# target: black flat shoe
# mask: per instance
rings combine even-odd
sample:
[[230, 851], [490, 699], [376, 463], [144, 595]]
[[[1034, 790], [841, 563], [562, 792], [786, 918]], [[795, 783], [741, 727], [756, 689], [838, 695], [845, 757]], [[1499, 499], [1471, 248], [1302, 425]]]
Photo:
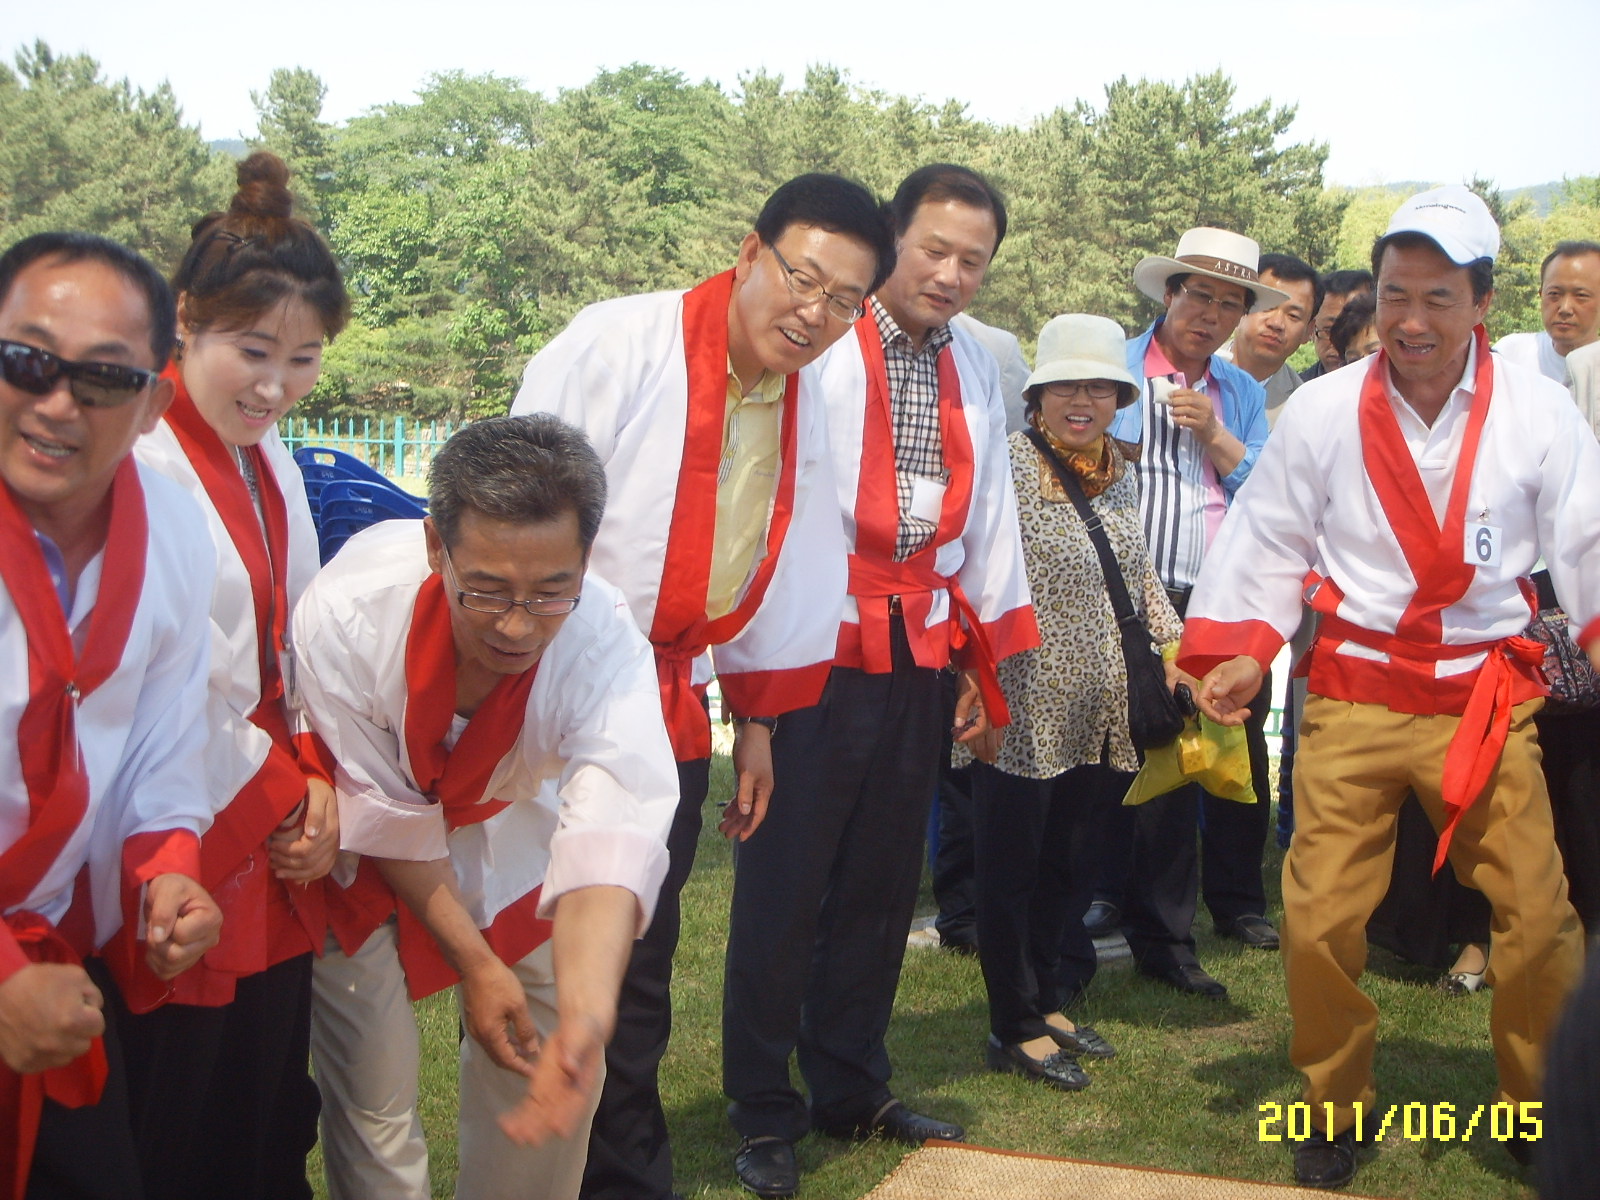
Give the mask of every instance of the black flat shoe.
[[898, 1100], [892, 1098], [870, 1116], [854, 1122], [831, 1122], [813, 1117], [813, 1127], [826, 1135], [846, 1140], [862, 1140], [877, 1136], [918, 1146], [928, 1140], [965, 1141], [965, 1130], [961, 1126], [917, 1113]]
[[1278, 932], [1269, 920], [1260, 915], [1245, 915], [1226, 921], [1215, 922], [1214, 929], [1218, 935], [1236, 940], [1251, 948], [1270, 950], [1280, 949], [1280, 938]]
[[986, 1049], [986, 1061], [989, 1068], [998, 1072], [1017, 1074], [1040, 1081], [1064, 1091], [1080, 1091], [1090, 1086], [1090, 1078], [1073, 1056], [1063, 1051], [1054, 1052], [1041, 1059], [1035, 1059], [1018, 1044], [1004, 1044], [990, 1034]]
[[1141, 974], [1164, 983], [1178, 991], [1213, 999], [1225, 999], [1228, 994], [1227, 988], [1212, 977], [1198, 964], [1188, 963], [1157, 970], [1139, 968]]
[[733, 1163], [736, 1175], [741, 1185], [757, 1196], [771, 1198], [793, 1197], [799, 1190], [799, 1175], [793, 1144], [779, 1136], [743, 1138], [734, 1154]]
[[1119, 931], [1121, 914], [1117, 906], [1105, 901], [1094, 901], [1086, 912], [1083, 923], [1093, 939], [1112, 936]]
[[1062, 1049], [1074, 1057], [1096, 1059], [1108, 1059], [1116, 1056], [1117, 1050], [1089, 1025], [1078, 1025], [1074, 1031], [1066, 1031], [1052, 1025], [1048, 1028], [1049, 1035]]
[[1323, 1189], [1334, 1189], [1346, 1186], [1353, 1180], [1357, 1169], [1356, 1143], [1354, 1129], [1348, 1129], [1328, 1139], [1324, 1133], [1312, 1132], [1306, 1140], [1294, 1143], [1293, 1164], [1295, 1182], [1300, 1186]]

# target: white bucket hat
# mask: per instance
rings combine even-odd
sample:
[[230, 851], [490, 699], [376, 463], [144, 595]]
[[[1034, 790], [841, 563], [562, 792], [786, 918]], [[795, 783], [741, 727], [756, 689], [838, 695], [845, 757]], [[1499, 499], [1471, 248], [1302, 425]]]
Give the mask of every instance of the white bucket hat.
[[1185, 232], [1179, 240], [1175, 257], [1149, 256], [1141, 260], [1134, 270], [1134, 282], [1141, 293], [1159, 302], [1165, 299], [1167, 278], [1178, 273], [1197, 275], [1243, 286], [1255, 292], [1255, 300], [1249, 311], [1272, 309], [1287, 300], [1289, 295], [1259, 282], [1258, 269], [1260, 250], [1255, 240], [1233, 232], [1211, 227], [1198, 227]]
[[1468, 188], [1461, 185], [1444, 185], [1418, 194], [1405, 201], [1394, 213], [1385, 234], [1418, 233], [1430, 239], [1458, 266], [1467, 266], [1483, 258], [1496, 259], [1500, 245], [1500, 232], [1485, 202]]
[[1123, 407], [1137, 397], [1140, 386], [1126, 366], [1126, 338], [1120, 326], [1108, 318], [1087, 314], [1066, 314], [1053, 317], [1039, 332], [1036, 357], [1037, 366], [1027, 379], [1024, 391], [1046, 383], [1107, 378], [1124, 386], [1119, 390], [1118, 407]]

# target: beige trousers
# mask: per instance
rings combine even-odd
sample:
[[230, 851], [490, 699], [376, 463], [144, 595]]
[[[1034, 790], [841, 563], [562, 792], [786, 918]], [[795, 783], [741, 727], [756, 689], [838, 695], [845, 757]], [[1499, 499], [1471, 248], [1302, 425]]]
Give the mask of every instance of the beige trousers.
[[[1320, 1113], [1325, 1102], [1335, 1104], [1334, 1131], [1353, 1126], [1356, 1101], [1371, 1111], [1377, 1094], [1372, 1069], [1377, 1027], [1377, 1006], [1356, 986], [1367, 961], [1366, 922], [1390, 885], [1396, 813], [1411, 789], [1437, 829], [1442, 826], [1441, 776], [1446, 749], [1459, 721], [1454, 716], [1401, 714], [1379, 705], [1351, 703], [1310, 695], [1305, 706], [1295, 766], [1295, 833], [1283, 870], [1283, 954], [1292, 1019], [1291, 1061], [1305, 1076], [1304, 1098]], [[1497, 769], [1456, 829], [1448, 855], [1459, 880], [1482, 891], [1493, 909], [1489, 979], [1493, 986], [1491, 1028], [1499, 1080], [1498, 1100], [1517, 1102], [1538, 1099], [1546, 1045], [1582, 964], [1581, 930], [1567, 894], [1532, 718], [1541, 701], [1530, 701], [1514, 708], [1510, 733]]]
[[[354, 956], [344, 956], [332, 944], [315, 966], [312, 1041], [313, 1063], [323, 1098], [322, 1139], [330, 1200], [430, 1200], [427, 1153], [417, 1109], [419, 1035], [396, 950], [394, 922], [380, 928]], [[515, 1146], [500, 1130], [496, 1119], [525, 1095], [526, 1079], [496, 1066], [473, 1038], [464, 1036], [460, 1044], [457, 1199], [462, 1200], [576, 1200], [586, 1158], [591, 1110], [571, 1139], [554, 1139], [537, 1148]], [[541, 1038], [549, 1035], [556, 1025], [556, 994], [550, 942], [512, 966], [528, 998], [531, 1015]]]

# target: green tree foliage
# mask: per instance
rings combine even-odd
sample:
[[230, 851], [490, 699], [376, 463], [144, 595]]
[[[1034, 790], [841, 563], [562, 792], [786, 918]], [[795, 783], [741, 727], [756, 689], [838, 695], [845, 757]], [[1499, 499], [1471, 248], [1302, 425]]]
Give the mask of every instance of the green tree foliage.
[[199, 216], [218, 207], [231, 190], [230, 164], [210, 152], [194, 127], [184, 125], [177, 100], [166, 82], [149, 93], [103, 78], [96, 60], [84, 55], [57, 57], [43, 41], [17, 51], [14, 70], [0, 63], [0, 243], [7, 244], [32, 233], [56, 229], [81, 229], [103, 234], [141, 250], [165, 270], [174, 267], [188, 243], [190, 226]]
[[315, 221], [321, 198], [331, 188], [333, 126], [321, 119], [326, 86], [316, 73], [303, 68], [274, 70], [265, 93], [250, 92], [251, 101], [258, 114], [258, 134], [251, 142], [252, 149], [267, 149], [282, 158], [297, 178], [298, 198], [302, 214]]
[[[448, 71], [428, 78], [409, 102], [382, 105], [340, 125], [323, 121], [324, 81], [306, 68], [278, 69], [252, 98], [259, 116], [255, 144], [287, 160], [303, 207], [340, 257], [354, 300], [353, 323], [327, 353], [322, 381], [304, 407], [309, 416], [469, 417], [505, 410], [525, 361], [589, 302], [635, 291], [682, 287], [728, 266], [767, 194], [801, 171], [836, 170], [887, 196], [912, 168], [947, 160], [984, 170], [1006, 195], [1012, 222], [974, 312], [1031, 344], [1040, 325], [1060, 311], [1098, 311], [1136, 330], [1157, 311], [1131, 287], [1131, 269], [1144, 254], [1169, 253], [1185, 228], [1208, 223], [1250, 234], [1266, 249], [1296, 253], [1322, 270], [1363, 265], [1399, 194], [1325, 187], [1326, 145], [1294, 139], [1295, 108], [1266, 102], [1237, 108], [1234, 84], [1219, 71], [1176, 82], [1117, 79], [1097, 104], [1077, 103], [1016, 127], [975, 120], [960, 101], [894, 95], [860, 86], [842, 69], [814, 64], [796, 84], [763, 70], [744, 75], [732, 90], [639, 62], [598, 73], [587, 85], [546, 95], [513, 78]], [[16, 69], [0, 68], [0, 235], [8, 239], [48, 226], [76, 226], [117, 236], [171, 266], [186, 243], [188, 226], [231, 192], [230, 164], [207, 152], [165, 85], [148, 94], [102, 79], [96, 62], [83, 56], [57, 58], [41, 42], [16, 54]], [[1568, 179], [1546, 216], [1480, 182], [1502, 217], [1505, 242], [1491, 332], [1537, 327], [1537, 265], [1555, 239], [1600, 237], [1600, 178]]]

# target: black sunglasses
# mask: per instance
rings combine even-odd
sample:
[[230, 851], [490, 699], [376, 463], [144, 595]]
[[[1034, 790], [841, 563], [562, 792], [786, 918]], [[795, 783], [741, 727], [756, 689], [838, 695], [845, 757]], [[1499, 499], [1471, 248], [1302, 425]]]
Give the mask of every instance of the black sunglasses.
[[127, 403], [157, 377], [157, 372], [113, 363], [70, 361], [28, 344], [0, 339], [0, 374], [11, 385], [34, 395], [48, 395], [65, 376], [73, 397], [78, 404], [91, 408], [111, 408]]

